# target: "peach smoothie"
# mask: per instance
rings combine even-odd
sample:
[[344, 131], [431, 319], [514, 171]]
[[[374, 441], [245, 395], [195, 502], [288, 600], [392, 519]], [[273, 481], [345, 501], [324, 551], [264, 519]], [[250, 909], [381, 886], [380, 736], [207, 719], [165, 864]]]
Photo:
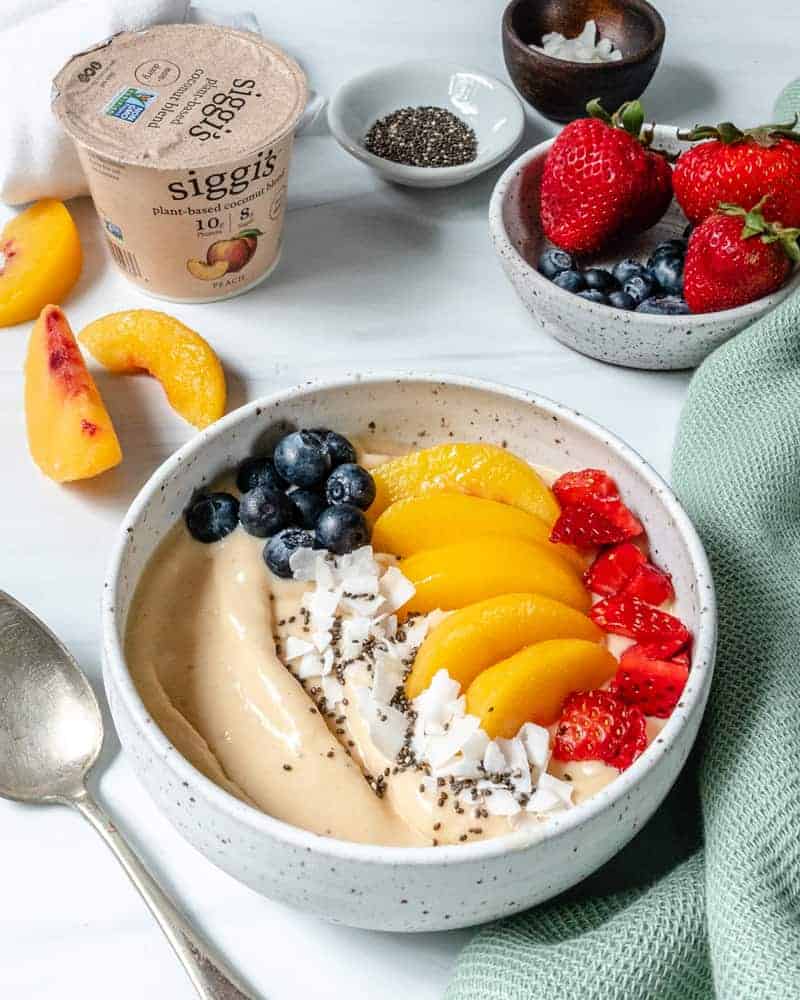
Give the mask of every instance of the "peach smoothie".
[[150, 714], [182, 754], [222, 788], [276, 818], [324, 836], [360, 842], [409, 847], [465, 844], [529, 829], [599, 793], [646, 750], [679, 697], [689, 666], [681, 651], [690, 639], [683, 625], [660, 606], [671, 601], [670, 576], [649, 562], [641, 524], [620, 499], [612, 479], [597, 469], [556, 476], [488, 443], [451, 443], [400, 455], [367, 454], [336, 432], [320, 428], [287, 433], [268, 455], [253, 456], [208, 491], [199, 493], [153, 555], [137, 587], [126, 627], [126, 657], [135, 683]]
[[221, 300], [249, 289], [268, 275], [279, 258], [290, 159], [295, 128], [308, 98], [305, 77], [297, 64], [278, 48], [252, 33], [209, 25], [163, 25], [136, 32], [123, 32], [72, 58], [54, 80], [53, 110], [77, 147], [113, 261], [127, 278], [152, 295], [177, 301], [194, 302]]

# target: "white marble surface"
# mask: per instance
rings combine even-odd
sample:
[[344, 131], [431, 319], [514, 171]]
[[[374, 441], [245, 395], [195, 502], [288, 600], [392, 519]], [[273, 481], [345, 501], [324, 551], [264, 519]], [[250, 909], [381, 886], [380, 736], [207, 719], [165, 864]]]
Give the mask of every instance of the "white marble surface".
[[[466, 186], [440, 192], [397, 189], [379, 183], [319, 128], [297, 144], [283, 263], [270, 281], [240, 300], [206, 306], [175, 306], [174, 312], [213, 342], [228, 368], [233, 406], [305, 378], [351, 370], [412, 368], [464, 373], [522, 385], [572, 405], [619, 432], [665, 473], [687, 374], [648, 374], [607, 367], [572, 353], [534, 329], [492, 256], [486, 226], [487, 199], [501, 167]], [[0, 994], [10, 1000], [192, 998], [193, 991], [146, 911], [91, 829], [61, 808], [29, 808], [0, 802]], [[99, 689], [98, 593], [110, 539], [126, 505], [157, 463], [188, 437], [189, 429], [168, 410], [157, 384], [148, 380], [97, 376], [121, 436], [126, 461], [119, 469], [84, 485], [60, 487], [41, 477], [26, 455], [21, 372], [29, 326], [0, 331], [0, 459], [8, 475], [0, 496], [2, 587], [32, 607], [65, 639]], [[453, 961], [470, 932], [403, 937], [331, 927], [262, 899], [217, 871], [183, 842], [143, 794], [109, 731], [98, 793], [148, 862], [200, 926], [269, 1000], [347, 996], [361, 1000], [393, 995], [429, 1000], [440, 996]], [[329, 94], [350, 75], [385, 61], [425, 56], [458, 59], [506, 78], [498, 37], [502, 0], [371, 0], [302, 0], [289, 4], [252, 0], [266, 33], [302, 59], [315, 86]], [[659, 0], [669, 36], [662, 63], [647, 95], [647, 110], [663, 121], [768, 120], [774, 95], [799, 69], [788, 60], [785, 39], [796, 35], [792, 5], [783, 0], [731, 6], [726, 0]], [[103, 252], [89, 202], [73, 204], [87, 252], [83, 278], [65, 307], [76, 329], [103, 312], [152, 304], [113, 272]], [[552, 132], [552, 127], [530, 112], [525, 147]]]

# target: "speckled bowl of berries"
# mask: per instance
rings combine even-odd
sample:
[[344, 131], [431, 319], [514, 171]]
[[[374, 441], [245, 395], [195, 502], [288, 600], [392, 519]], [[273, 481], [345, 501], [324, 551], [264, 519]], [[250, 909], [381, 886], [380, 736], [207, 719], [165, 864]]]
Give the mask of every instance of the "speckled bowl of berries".
[[[668, 486], [636, 452], [593, 421], [556, 403], [522, 390], [466, 379], [391, 374], [350, 377], [292, 388], [244, 406], [199, 433], [156, 471], [125, 514], [109, 565], [102, 602], [104, 679], [113, 716], [127, 759], [165, 817], [208, 859], [256, 891], [335, 922], [379, 930], [426, 931], [472, 925], [520, 911], [558, 894], [588, 876], [626, 844], [658, 808], [693, 747], [710, 687], [716, 640], [716, 611], [709, 565], [693, 526]], [[328, 566], [372, 552], [398, 553], [423, 547], [385, 572], [416, 579], [410, 593], [422, 594], [430, 557], [450, 559], [451, 548], [474, 553], [469, 586], [483, 590], [508, 572], [533, 573], [542, 551], [517, 535], [523, 523], [550, 546], [575, 545], [569, 574], [548, 570], [535, 587], [515, 581], [516, 591], [566, 585], [590, 618], [581, 627], [604, 642], [577, 641], [581, 654], [613, 663], [612, 686], [601, 690], [590, 680], [562, 703], [553, 752], [561, 778], [539, 774], [537, 792], [510, 802], [522, 821], [496, 827], [486, 838], [454, 796], [445, 824], [462, 822], [470, 828], [443, 843], [437, 840], [448, 797], [433, 776], [432, 835], [407, 846], [384, 846], [380, 839], [341, 839], [276, 818], [207, 777], [186, 758], [185, 734], [171, 743], [137, 684], [130, 629], [152, 620], [137, 601], [157, 551], [176, 538], [196, 567], [184, 587], [189, 615], [204, 589], [196, 568], [228, 557], [240, 591], [227, 611], [205, 603], [202, 618], [233, 618], [231, 645], [242, 640], [241, 602], [251, 604], [264, 587], [297, 586], [297, 554]], [[330, 753], [310, 754], [295, 747], [294, 767], [260, 754], [251, 766], [295, 781], [304, 767], [331, 768]], [[566, 809], [582, 763], [590, 770], [601, 751], [611, 777]], [[407, 538], [385, 547], [389, 523], [410, 506], [429, 511]], [[169, 650], [172, 612], [167, 611], [151, 655], [162, 663], [175, 663]], [[480, 537], [463, 541], [465, 506], [484, 512]], [[508, 815], [497, 791], [481, 823], [507, 824]], [[167, 576], [166, 603], [177, 587], [175, 547], [160, 565]], [[543, 504], [552, 528], [518, 506], [531, 488], [530, 503]], [[447, 711], [464, 713], [485, 670]], [[610, 711], [607, 733], [601, 738], [586, 720]], [[494, 702], [484, 705], [484, 726], [501, 722]], [[425, 468], [427, 491], [407, 470]], [[329, 776], [316, 794], [337, 795]], [[208, 692], [216, 705], [223, 696], [223, 681]], [[414, 790], [427, 779], [424, 771], [410, 775]], [[665, 711], [640, 700], [666, 699]], [[220, 676], [236, 679], [227, 660]], [[614, 642], [626, 648], [617, 665]], [[307, 803], [302, 781], [294, 794]], [[197, 659], [188, 674], [198, 684]], [[373, 596], [346, 592], [348, 601]], [[441, 501], [438, 526], [430, 520]], [[236, 737], [225, 728], [223, 745]]]
[[[499, 179], [490, 202], [489, 219], [493, 244], [504, 271], [537, 325], [567, 346], [602, 361], [639, 369], [668, 370], [694, 368], [714, 349], [775, 306], [800, 285], [796, 228], [800, 215], [788, 192], [800, 166], [800, 143], [777, 127], [761, 143], [749, 134], [708, 128], [685, 133], [673, 127], [644, 125], [640, 106], [636, 101], [632, 116], [627, 108], [611, 118], [601, 110], [566, 127], [558, 137], [535, 146], [515, 160]], [[759, 161], [752, 170], [744, 164], [748, 158]], [[761, 184], [743, 181], [762, 174]]]

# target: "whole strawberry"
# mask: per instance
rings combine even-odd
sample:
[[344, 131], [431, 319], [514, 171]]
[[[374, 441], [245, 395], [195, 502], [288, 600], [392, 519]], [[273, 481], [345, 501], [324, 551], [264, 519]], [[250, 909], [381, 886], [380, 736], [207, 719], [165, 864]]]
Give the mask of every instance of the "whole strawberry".
[[568, 124], [555, 140], [548, 154], [542, 176], [540, 194], [540, 218], [545, 235], [554, 244], [572, 253], [588, 253], [598, 251], [619, 238], [639, 234], [656, 223], [664, 214], [672, 199], [672, 169], [664, 157], [648, 149], [649, 136], [642, 138], [644, 112], [639, 101], [627, 102], [611, 117], [596, 100], [586, 106], [590, 116]]
[[797, 243], [800, 229], [788, 229], [765, 220], [760, 203], [748, 212], [735, 205], [723, 204], [691, 233], [685, 260], [684, 279], [684, 296], [692, 313], [705, 313], [734, 308], [756, 300], [777, 290], [785, 282], [794, 261], [800, 260], [800, 250]]
[[763, 216], [770, 221], [777, 221], [788, 227], [800, 227], [800, 133], [794, 130], [797, 118], [792, 122], [741, 130], [731, 123], [723, 123], [717, 126], [699, 126], [687, 133], [680, 133], [680, 138], [690, 141], [706, 140], [680, 155], [673, 173], [673, 185], [676, 198], [688, 219], [693, 223], [701, 222], [715, 211], [721, 202], [743, 205], [753, 205], [767, 196]]

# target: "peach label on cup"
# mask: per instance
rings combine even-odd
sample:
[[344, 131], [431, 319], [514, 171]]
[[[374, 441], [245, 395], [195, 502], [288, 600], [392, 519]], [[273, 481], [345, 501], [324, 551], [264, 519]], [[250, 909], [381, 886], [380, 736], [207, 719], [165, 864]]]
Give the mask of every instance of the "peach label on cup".
[[252, 33], [208, 25], [163, 25], [136, 32], [123, 32], [68, 61], [54, 81], [53, 110], [77, 147], [113, 261], [126, 277], [151, 294], [171, 300], [193, 302], [223, 299], [247, 290], [268, 275], [279, 258], [290, 159], [295, 129], [307, 101], [306, 79], [297, 64], [278, 48]]

